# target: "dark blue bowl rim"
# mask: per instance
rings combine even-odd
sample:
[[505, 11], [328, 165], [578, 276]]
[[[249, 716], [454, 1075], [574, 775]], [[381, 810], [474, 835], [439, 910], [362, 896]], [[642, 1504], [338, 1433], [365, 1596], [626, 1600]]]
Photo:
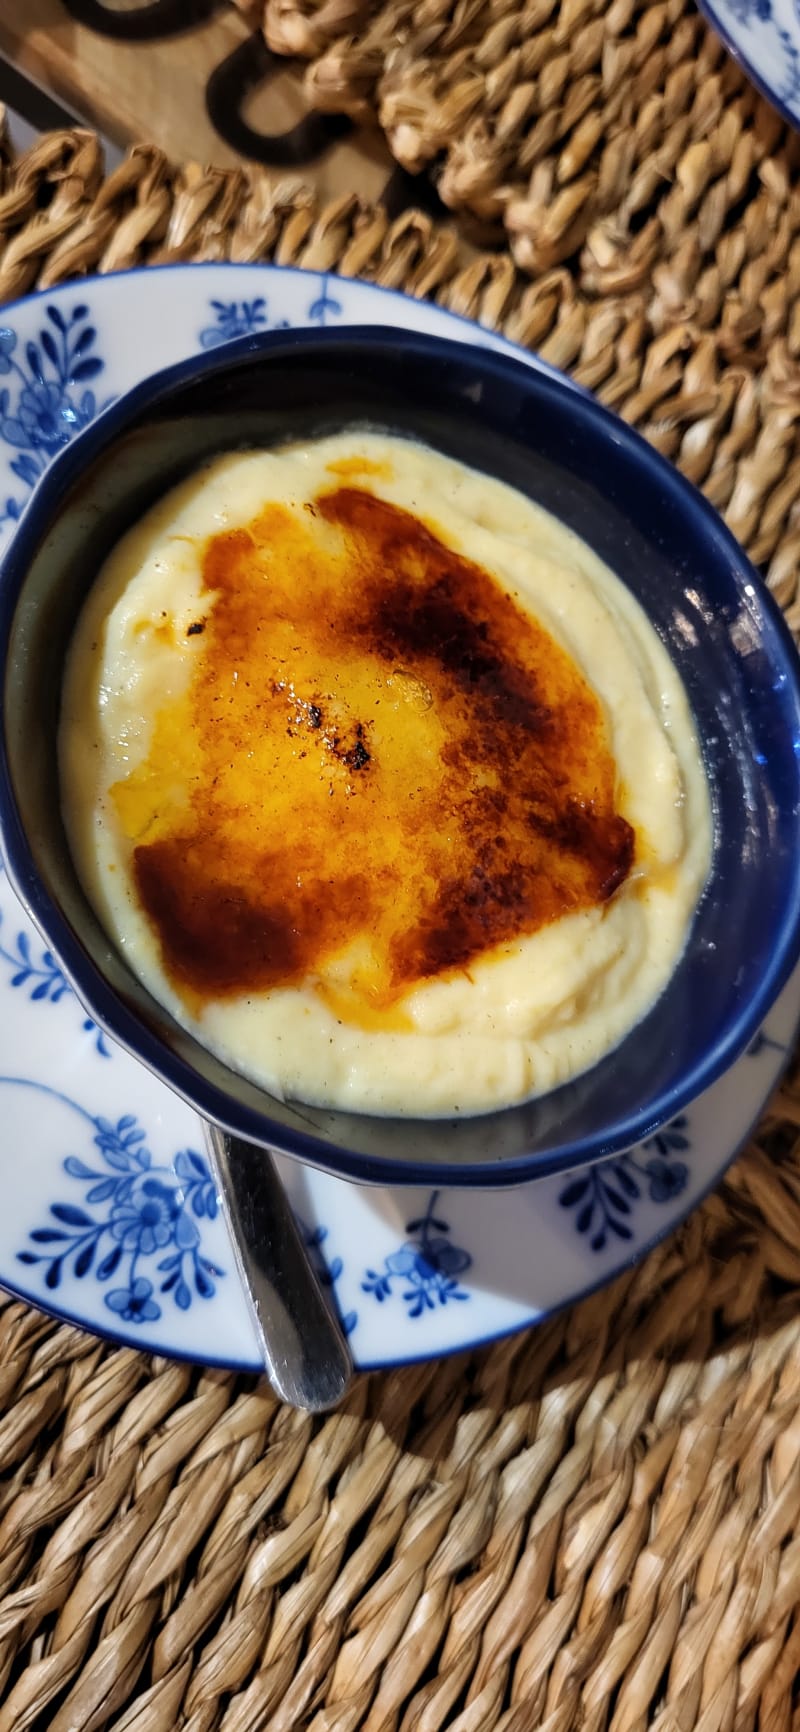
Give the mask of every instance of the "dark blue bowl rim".
[[[789, 903], [753, 997], [730, 1022], [726, 1037], [702, 1051], [680, 1082], [631, 1112], [600, 1136], [584, 1136], [555, 1151], [542, 1150], [494, 1161], [441, 1163], [360, 1154], [320, 1136], [284, 1126], [237, 1100], [196, 1072], [121, 1002], [75, 936], [39, 878], [13, 795], [3, 717], [0, 721], [0, 836], [10, 881], [25, 908], [58, 957], [80, 1001], [108, 1035], [200, 1113], [236, 1133], [342, 1177], [386, 1185], [426, 1185], [433, 1174], [446, 1172], [448, 1187], [495, 1188], [527, 1182], [617, 1154], [639, 1143], [713, 1084], [745, 1050], [789, 976], [800, 952], [800, 858]], [[178, 386], [222, 372], [246, 357], [290, 349], [351, 349], [356, 354], [390, 346], [420, 361], [449, 354], [502, 380], [521, 382], [545, 404], [566, 397], [575, 422], [615, 445], [659, 483], [700, 540], [757, 599], [771, 650], [800, 714], [800, 661], [783, 615], [757, 571], [711, 505], [689, 481], [622, 420], [590, 396], [507, 355], [483, 347], [396, 328], [350, 326], [333, 330], [290, 329], [247, 336], [153, 374], [112, 403], [56, 458], [41, 480], [0, 563], [0, 671], [5, 669], [13, 618], [30, 559], [58, 502], [83, 469], [138, 412], [155, 406]], [[401, 1120], [411, 1147], [418, 1119]]]

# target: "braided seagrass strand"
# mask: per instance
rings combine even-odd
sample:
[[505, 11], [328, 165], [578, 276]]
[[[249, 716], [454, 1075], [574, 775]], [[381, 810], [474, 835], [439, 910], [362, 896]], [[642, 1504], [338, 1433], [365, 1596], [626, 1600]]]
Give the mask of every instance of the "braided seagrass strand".
[[[108, 1347], [9, 1301], [0, 1314], [0, 1732], [534, 1732], [795, 1732], [800, 1720], [794, 1687], [800, 1655], [800, 1076], [792, 1075], [725, 1185], [680, 1230], [611, 1288], [532, 1332], [477, 1354], [357, 1381], [343, 1410], [316, 1421], [285, 1410], [253, 1383]], [[655, 227], [625, 217], [636, 174], [573, 255], [530, 277], [505, 251], [478, 250], [413, 210], [395, 221], [351, 195], [321, 208], [307, 187], [254, 172], [171, 167], [155, 149], [136, 149], [106, 182], [97, 143], [89, 133], [50, 134], [17, 163], [0, 150], [0, 295], [6, 299], [91, 271], [194, 258], [272, 259], [364, 277], [430, 297], [533, 345], [595, 389], [703, 486], [765, 570], [795, 630], [799, 629], [798, 218], [793, 144], [721, 58], [696, 56], [677, 51], [668, 163]]]
[[755, 94], [698, 14], [685, 0], [523, 0], [382, 0], [323, 0], [318, 8], [296, 0], [267, 0], [263, 30], [274, 51], [308, 57], [307, 90], [316, 107], [378, 121], [397, 160], [411, 172], [432, 168], [441, 198], [450, 208], [503, 230], [517, 265], [534, 276], [578, 256], [585, 288], [631, 288], [645, 281], [658, 261], [674, 257], [679, 280], [688, 269], [693, 285], [703, 266], [716, 264], [701, 322], [716, 318], [717, 275], [739, 274], [747, 257], [761, 259], [756, 234], [769, 246], [753, 301], [776, 269], [782, 270], [797, 223], [783, 224], [779, 212], [797, 172], [798, 142]]

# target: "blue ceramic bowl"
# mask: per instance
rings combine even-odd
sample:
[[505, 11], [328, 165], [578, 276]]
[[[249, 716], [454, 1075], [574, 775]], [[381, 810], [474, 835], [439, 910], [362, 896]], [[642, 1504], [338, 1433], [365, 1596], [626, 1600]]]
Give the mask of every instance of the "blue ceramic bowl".
[[[108, 410], [65, 450], [42, 480], [0, 568], [0, 663], [5, 675], [0, 743], [0, 818], [6, 862], [15, 887], [94, 1019], [204, 1115], [251, 1139], [356, 1179], [397, 1184], [437, 1182], [490, 1186], [523, 1181], [620, 1151], [645, 1137], [714, 1081], [748, 1045], [800, 954], [800, 693], [796, 653], [778, 610], [732, 537], [702, 497], [622, 422], [582, 395], [504, 355], [402, 331], [349, 329], [333, 332], [293, 331], [246, 339], [152, 377]], [[281, 1103], [227, 1068], [168, 1016], [133, 976], [89, 908], [72, 865], [59, 813], [55, 735], [65, 650], [85, 593], [111, 545], [160, 495], [212, 453], [286, 438], [320, 435], [365, 420], [415, 437], [518, 488], [569, 525], [615, 570], [643, 604], [680, 671], [694, 710], [713, 799], [713, 868], [684, 955], [659, 1002], [616, 1050], [580, 1078], [529, 1104], [460, 1122], [386, 1119]]]

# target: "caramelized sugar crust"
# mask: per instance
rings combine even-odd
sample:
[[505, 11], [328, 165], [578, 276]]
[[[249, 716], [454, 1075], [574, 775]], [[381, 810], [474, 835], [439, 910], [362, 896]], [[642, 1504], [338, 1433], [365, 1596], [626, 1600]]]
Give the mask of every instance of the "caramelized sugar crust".
[[404, 1026], [399, 1000], [416, 984], [444, 977], [574, 911], [602, 905], [625, 880], [634, 859], [634, 832], [615, 806], [616, 775], [601, 705], [569, 655], [505, 592], [496, 577], [446, 545], [433, 524], [377, 497], [339, 465], [331, 487], [301, 511], [270, 503], [247, 528], [216, 534], [203, 548], [203, 578], [210, 607], [189, 629], [195, 659], [187, 692], [158, 714], [147, 759], [113, 790], [118, 813], [131, 840], [137, 894], [158, 936], [165, 969], [191, 1005], [311, 981], [341, 1015], [370, 1026]]

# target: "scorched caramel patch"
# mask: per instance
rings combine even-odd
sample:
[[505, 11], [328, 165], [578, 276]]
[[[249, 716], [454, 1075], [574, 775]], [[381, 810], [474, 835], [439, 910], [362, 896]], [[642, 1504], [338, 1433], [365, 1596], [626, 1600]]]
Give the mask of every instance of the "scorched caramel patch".
[[196, 659], [188, 691], [158, 714], [147, 758], [114, 790], [119, 816], [134, 845], [133, 866], [138, 896], [157, 932], [164, 964], [176, 987], [194, 1003], [320, 980], [339, 957], [351, 962], [336, 1002], [356, 1015], [386, 1013], [415, 985], [458, 970], [566, 915], [606, 902], [631, 870], [635, 834], [615, 805], [616, 771], [601, 705], [570, 656], [484, 569], [444, 543], [434, 525], [358, 486], [344, 484], [319, 494], [302, 510], [271, 503], [249, 525], [212, 536], [203, 550], [203, 581], [212, 603], [195, 642]]

